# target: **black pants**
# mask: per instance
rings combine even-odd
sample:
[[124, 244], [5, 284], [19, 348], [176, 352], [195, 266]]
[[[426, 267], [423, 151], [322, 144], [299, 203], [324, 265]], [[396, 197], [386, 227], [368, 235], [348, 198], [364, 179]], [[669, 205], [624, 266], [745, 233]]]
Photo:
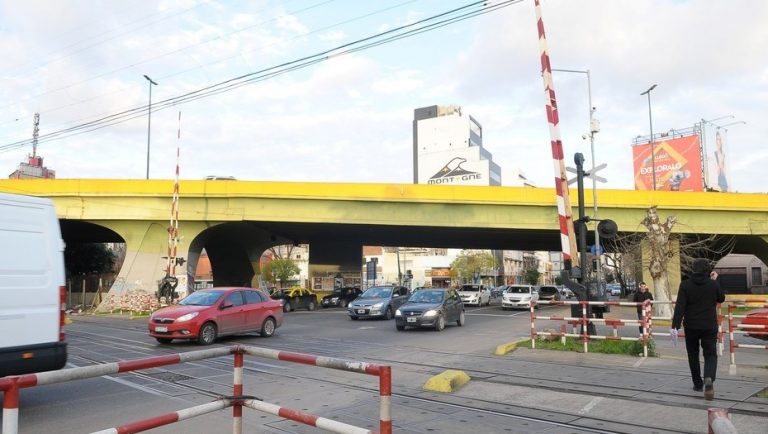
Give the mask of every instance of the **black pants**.
[[703, 387], [703, 382], [699, 358], [699, 347], [702, 347], [704, 359], [704, 378], [709, 377], [714, 381], [716, 376], [717, 364], [717, 355], [716, 346], [718, 330], [714, 329], [705, 330], [685, 328], [685, 339], [690, 371], [694, 386], [699, 387]]

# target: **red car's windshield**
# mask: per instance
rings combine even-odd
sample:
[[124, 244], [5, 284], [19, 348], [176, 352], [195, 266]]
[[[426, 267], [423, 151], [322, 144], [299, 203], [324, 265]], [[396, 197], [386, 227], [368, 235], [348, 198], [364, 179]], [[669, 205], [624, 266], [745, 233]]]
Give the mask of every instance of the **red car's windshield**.
[[214, 290], [212, 291], [201, 291], [195, 292], [186, 297], [177, 304], [181, 305], [209, 306], [214, 304], [221, 296], [225, 292], [220, 290]]

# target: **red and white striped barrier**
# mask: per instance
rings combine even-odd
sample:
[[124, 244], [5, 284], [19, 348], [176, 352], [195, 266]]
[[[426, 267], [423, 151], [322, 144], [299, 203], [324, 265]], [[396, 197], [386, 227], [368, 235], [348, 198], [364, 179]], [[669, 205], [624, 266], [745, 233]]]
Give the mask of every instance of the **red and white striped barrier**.
[[144, 420], [94, 432], [91, 434], [121, 434], [142, 432], [162, 426], [221, 410], [233, 404], [232, 401], [227, 399], [222, 399], [208, 403], [188, 408], [158, 416]]
[[306, 424], [307, 425], [319, 428], [336, 433], [349, 434], [373, 434], [370, 430], [350, 425], [330, 419], [315, 416], [296, 410], [286, 408], [256, 400], [243, 400], [243, 405], [250, 408], [268, 413]]
[[579, 265], [579, 256], [571, 253], [577, 252], [572, 212], [570, 203], [567, 176], [563, 159], [564, 155], [559, 126], [559, 115], [554, 87], [546, 37], [541, 10], [540, 0], [535, 0], [535, 8], [540, 51], [541, 72], [543, 81], [546, 111], [551, 140], [551, 151], [553, 159], [554, 177], [558, 209], [562, 251], [564, 261], [571, 261], [575, 267]]
[[708, 434], [738, 434], [738, 432], [731, 421], [727, 410], [720, 408], [708, 408]]
[[728, 320], [729, 348], [731, 369], [735, 369], [735, 353], [738, 348], [768, 349], [768, 345], [745, 344], [737, 342], [736, 335], [744, 335], [748, 334], [757, 335], [764, 335], [768, 334], [768, 326], [760, 325], [742, 324], [741, 321], [748, 315], [737, 315], [733, 313], [735, 305], [745, 305], [750, 304], [755, 307], [760, 307], [764, 308], [768, 307], [768, 303], [766, 303], [762, 300], [732, 300], [728, 306], [728, 312], [727, 316]]
[[[648, 301], [643, 303], [612, 301], [541, 301], [532, 303], [530, 308], [531, 330], [531, 344], [534, 349], [537, 336], [551, 336], [560, 337], [563, 341], [568, 337], [581, 338], [583, 345], [583, 350], [586, 354], [589, 350], [588, 344], [590, 340], [610, 340], [639, 341], [643, 343], [644, 354], [646, 358], [649, 336], [648, 317], [646, 316], [650, 311], [650, 305]], [[642, 320], [601, 318], [589, 318], [587, 314], [587, 305], [600, 306], [629, 306], [636, 307], [640, 304], [647, 313]], [[558, 305], [581, 305], [582, 317], [554, 316], [535, 316], [535, 308], [537, 304]], [[535, 320], [563, 321], [574, 326], [573, 333], [567, 333], [563, 324], [560, 332], [541, 332], [536, 330]], [[590, 323], [601, 323], [614, 328], [613, 336], [590, 335], [586, 326]], [[639, 337], [619, 337], [617, 331], [618, 326], [639, 326], [643, 328], [643, 334]], [[577, 333], [576, 326], [581, 325], [581, 333]]]
[[383, 365], [267, 349], [258, 347], [236, 346], [215, 348], [170, 355], [139, 359], [54, 371], [0, 378], [0, 390], [4, 392], [2, 434], [18, 434], [19, 389], [41, 385], [58, 383], [162, 366], [224, 356], [234, 353], [233, 396], [225, 398], [206, 404], [185, 409], [102, 431], [99, 433], [130, 433], [143, 431], [233, 406], [233, 434], [242, 433], [242, 406], [255, 408], [337, 433], [369, 433], [369, 430], [307, 414], [299, 411], [249, 399], [243, 395], [243, 354], [365, 374], [379, 377], [380, 411], [380, 434], [392, 434], [391, 407], [391, 367]]

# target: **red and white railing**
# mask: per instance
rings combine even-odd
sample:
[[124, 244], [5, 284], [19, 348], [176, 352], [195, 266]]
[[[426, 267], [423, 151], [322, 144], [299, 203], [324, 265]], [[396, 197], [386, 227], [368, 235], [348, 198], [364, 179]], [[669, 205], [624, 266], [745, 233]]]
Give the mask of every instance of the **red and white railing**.
[[768, 308], [768, 304], [763, 300], [729, 300], [728, 311], [727, 317], [728, 321], [729, 347], [731, 369], [735, 368], [735, 352], [739, 348], [768, 349], [768, 345], [762, 345], [739, 343], [736, 339], [736, 335], [747, 335], [745, 334], [764, 336], [768, 335], [768, 326], [762, 325], [742, 324], [747, 315], [737, 315], [733, 313], [734, 307], [747, 306], [761, 308]]
[[[644, 354], [647, 358], [648, 348], [648, 341], [650, 337], [650, 302], [639, 303], [633, 302], [607, 301], [540, 301], [531, 303], [530, 311], [531, 327], [531, 344], [534, 349], [537, 336], [552, 336], [559, 337], [564, 341], [566, 337], [580, 338], [583, 344], [583, 349], [585, 353], [589, 351], [589, 340], [613, 340], [636, 341], [642, 342]], [[642, 306], [645, 313], [641, 320], [629, 319], [589, 318], [587, 306], [630, 306], [635, 307]], [[580, 305], [582, 315], [578, 317], [562, 316], [535, 316], [535, 308], [537, 304], [546, 305]], [[536, 331], [535, 320], [562, 321], [573, 326], [573, 333], [566, 333], [566, 324], [561, 324], [561, 332]], [[588, 323], [599, 323], [613, 327], [613, 335], [589, 335], [588, 330]], [[619, 337], [617, 328], [621, 326], [642, 327], [643, 333], [638, 337]], [[581, 324], [581, 332], [576, 331]]]
[[2, 434], [19, 434], [18, 422], [20, 389], [37, 386], [91, 378], [107, 375], [225, 356], [234, 354], [233, 396], [225, 397], [209, 403], [188, 408], [101, 431], [97, 433], [136, 433], [227, 408], [233, 406], [233, 434], [242, 434], [242, 406], [273, 414], [332, 432], [346, 434], [356, 434], [373, 433], [367, 429], [316, 416], [296, 410], [259, 401], [243, 394], [243, 362], [244, 354], [370, 375], [379, 377], [380, 413], [380, 434], [392, 434], [391, 407], [391, 367], [383, 365], [267, 349], [253, 346], [236, 345], [163, 356], [153, 357], [54, 371], [0, 378], [0, 389], [3, 393]]

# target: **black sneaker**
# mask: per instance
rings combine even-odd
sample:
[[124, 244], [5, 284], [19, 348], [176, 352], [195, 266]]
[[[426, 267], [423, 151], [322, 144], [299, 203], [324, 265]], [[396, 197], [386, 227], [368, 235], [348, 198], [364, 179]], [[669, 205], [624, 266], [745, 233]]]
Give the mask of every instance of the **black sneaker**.
[[713, 400], [714, 396], [714, 391], [712, 378], [706, 377], [704, 379], [704, 398], [707, 400]]
[[694, 385], [693, 388], [694, 391], [698, 392], [702, 392], [703, 390], [703, 386], [701, 385], [698, 386]]

